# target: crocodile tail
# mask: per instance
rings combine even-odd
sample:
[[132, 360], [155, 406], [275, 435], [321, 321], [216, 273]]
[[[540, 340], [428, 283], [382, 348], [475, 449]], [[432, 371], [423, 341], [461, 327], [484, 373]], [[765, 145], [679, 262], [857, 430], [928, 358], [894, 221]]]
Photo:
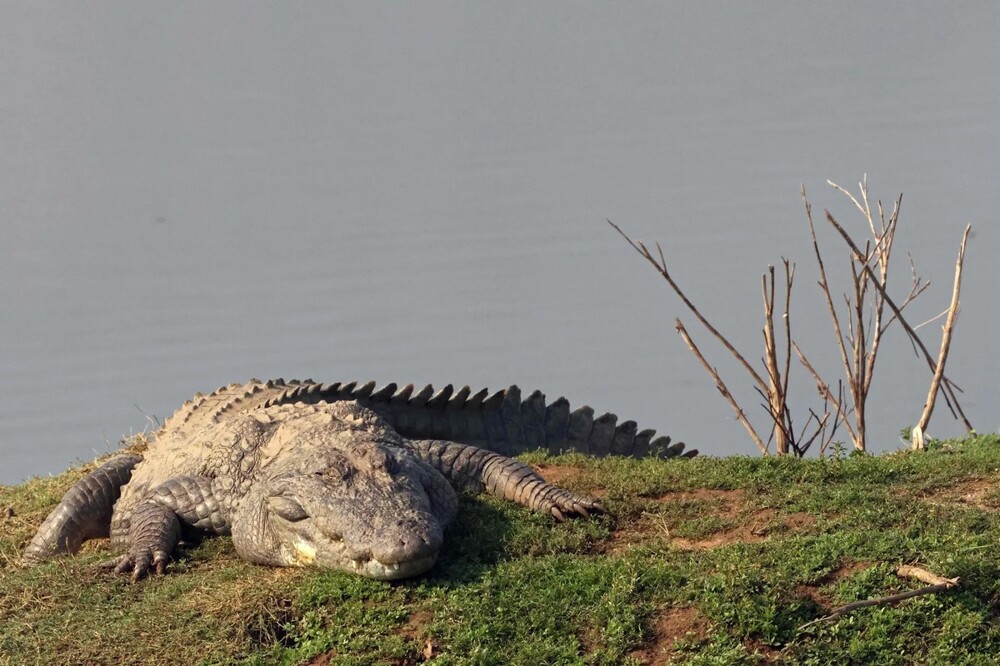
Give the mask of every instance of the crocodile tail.
[[517, 385], [490, 394], [486, 388], [475, 393], [467, 385], [457, 390], [450, 384], [436, 392], [430, 384], [417, 392], [412, 384], [401, 387], [391, 383], [375, 391], [374, 381], [360, 386], [352, 382], [325, 393], [336, 393], [338, 399], [354, 399], [377, 412], [389, 421], [400, 434], [410, 439], [441, 439], [480, 446], [504, 455], [513, 455], [540, 448], [554, 454], [573, 451], [595, 456], [617, 455], [635, 457], [695, 457], [697, 450], [686, 450], [683, 442], [672, 443], [669, 436], [656, 437], [655, 430], [639, 430], [634, 420], [618, 423], [618, 417], [610, 413], [595, 418], [593, 408], [584, 406], [571, 411], [569, 403], [563, 396], [549, 403], [538, 389], [524, 399]]

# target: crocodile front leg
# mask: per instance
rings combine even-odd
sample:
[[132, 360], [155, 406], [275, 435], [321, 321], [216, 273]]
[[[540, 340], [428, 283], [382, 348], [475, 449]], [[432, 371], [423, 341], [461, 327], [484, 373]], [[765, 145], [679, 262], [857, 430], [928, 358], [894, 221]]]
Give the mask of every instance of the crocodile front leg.
[[559, 522], [572, 515], [588, 517], [591, 512], [603, 512], [604, 508], [599, 500], [575, 494], [547, 482], [530, 467], [516, 460], [478, 447], [439, 440], [407, 440], [406, 445], [424, 461], [446, 476], [455, 487], [475, 493], [485, 491], [497, 497], [529, 507], [533, 510], [553, 515]]
[[185, 476], [172, 479], [155, 488], [153, 492], [133, 509], [130, 519], [126, 553], [106, 563], [106, 568], [113, 568], [116, 573], [123, 574], [131, 572], [132, 581], [137, 581], [147, 575], [164, 574], [171, 555], [181, 537], [182, 525], [213, 534], [229, 534], [230, 525], [227, 508], [217, 497], [212, 479], [205, 477], [195, 477]]
[[72, 486], [55, 509], [47, 517], [38, 530], [24, 553], [24, 561], [29, 564], [37, 563], [61, 554], [71, 554], [77, 552], [84, 541], [108, 536], [113, 508], [120, 496], [122, 487], [130, 480], [133, 468], [143, 459], [140, 455], [129, 454], [116, 457], [103, 464]]

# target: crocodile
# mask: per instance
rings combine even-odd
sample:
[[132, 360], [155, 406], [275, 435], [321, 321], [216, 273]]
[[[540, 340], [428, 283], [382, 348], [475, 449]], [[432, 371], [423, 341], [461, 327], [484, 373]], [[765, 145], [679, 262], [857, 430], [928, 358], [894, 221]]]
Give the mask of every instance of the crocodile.
[[423, 387], [351, 382], [331, 384], [279, 379], [226, 385], [207, 395], [198, 393], [157, 429], [145, 451], [116, 455], [76, 483], [44, 521], [23, 554], [27, 566], [77, 551], [85, 540], [107, 537], [123, 552], [105, 565], [136, 580], [164, 572], [177, 544], [210, 535], [230, 534], [237, 553], [246, 561], [275, 566], [313, 566], [342, 569], [375, 579], [390, 580], [423, 574], [434, 565], [443, 543], [444, 529], [457, 514], [457, 491], [486, 492], [562, 520], [605, 511], [600, 501], [550, 485], [530, 467], [510, 457], [527, 450], [576, 451], [592, 455], [691, 457], [697, 453], [628, 421], [618, 424], [615, 414], [596, 417], [587, 405], [572, 411], [565, 397], [548, 403], [540, 390], [523, 399], [517, 385], [498, 391]]

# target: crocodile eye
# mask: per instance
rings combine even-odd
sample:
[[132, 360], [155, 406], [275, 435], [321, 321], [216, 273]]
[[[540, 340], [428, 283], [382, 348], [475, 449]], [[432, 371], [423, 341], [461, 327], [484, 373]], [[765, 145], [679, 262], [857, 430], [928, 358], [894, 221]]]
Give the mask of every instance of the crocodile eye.
[[268, 499], [269, 509], [274, 513], [283, 519], [290, 522], [297, 522], [309, 517], [303, 507], [297, 502], [286, 497], [278, 496], [273, 496]]

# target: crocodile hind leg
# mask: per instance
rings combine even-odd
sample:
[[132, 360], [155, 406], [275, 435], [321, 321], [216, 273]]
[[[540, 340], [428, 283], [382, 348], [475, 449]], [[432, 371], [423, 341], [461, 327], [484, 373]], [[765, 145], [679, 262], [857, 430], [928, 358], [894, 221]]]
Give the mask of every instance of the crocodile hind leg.
[[603, 512], [604, 508], [599, 500], [575, 494], [547, 482], [530, 467], [514, 459], [478, 447], [440, 440], [406, 440], [406, 445], [424, 461], [446, 476], [453, 485], [460, 489], [478, 493], [485, 491], [497, 497], [526, 506], [532, 510], [552, 514], [559, 522], [570, 516], [580, 516], [589, 517], [591, 512]]
[[113, 508], [120, 496], [122, 487], [130, 480], [133, 468], [143, 459], [139, 455], [129, 454], [116, 457], [103, 464], [72, 486], [60, 503], [49, 515], [42, 524], [24, 553], [24, 561], [29, 564], [40, 562], [61, 554], [71, 554], [77, 552], [84, 541], [108, 536]]

